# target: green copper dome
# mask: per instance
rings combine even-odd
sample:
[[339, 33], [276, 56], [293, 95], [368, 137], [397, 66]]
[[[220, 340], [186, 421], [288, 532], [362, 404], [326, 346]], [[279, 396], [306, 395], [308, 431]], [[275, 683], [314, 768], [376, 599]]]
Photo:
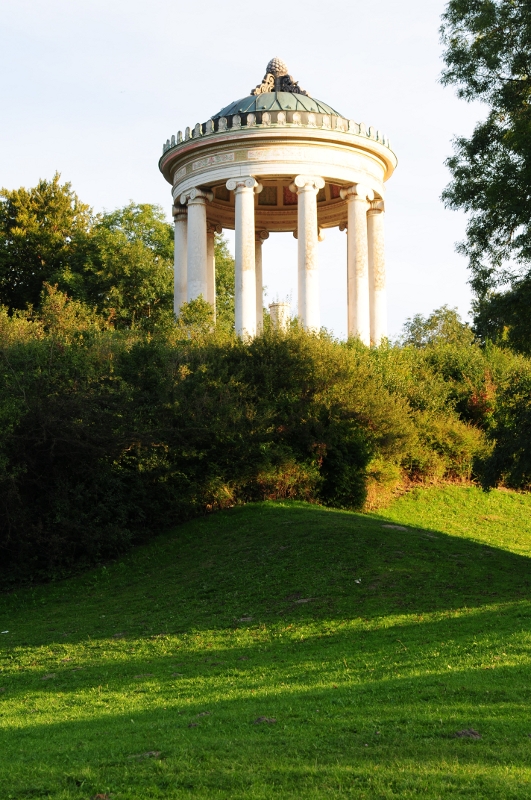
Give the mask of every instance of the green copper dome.
[[276, 91], [254, 95], [250, 95], [239, 100], [233, 102], [224, 108], [211, 118], [215, 120], [221, 117], [230, 117], [237, 114], [253, 113], [269, 111], [302, 111], [339, 116], [343, 116], [326, 104], [307, 95], [290, 92]]

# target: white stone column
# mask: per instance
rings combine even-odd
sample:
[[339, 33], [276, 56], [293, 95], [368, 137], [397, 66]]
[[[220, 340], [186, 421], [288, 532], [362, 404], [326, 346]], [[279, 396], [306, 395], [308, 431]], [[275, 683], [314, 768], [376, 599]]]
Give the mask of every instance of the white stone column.
[[371, 343], [378, 347], [381, 343], [382, 339], [387, 338], [387, 310], [384, 229], [384, 213], [385, 209], [383, 201], [373, 201], [367, 213], [368, 237], [369, 271], [370, 317], [370, 331]]
[[243, 338], [253, 338], [256, 334], [256, 286], [255, 263], [255, 219], [254, 196], [256, 191], [261, 191], [262, 187], [252, 176], [232, 178], [227, 181], [226, 188], [235, 193], [235, 328], [238, 335]]
[[317, 220], [317, 192], [326, 185], [322, 177], [315, 176], [298, 175], [289, 189], [298, 194], [298, 228], [297, 232], [298, 246], [298, 315], [304, 327], [308, 330], [318, 331], [320, 327], [318, 258], [317, 250], [319, 234]]
[[180, 200], [182, 204], [187, 204], [188, 210], [187, 264], [187, 298], [189, 302], [201, 296], [206, 300], [208, 296], [207, 236], [206, 202], [212, 200], [213, 196], [211, 192], [206, 192], [198, 188], [194, 188], [182, 194]]
[[256, 329], [259, 334], [263, 329], [263, 280], [262, 257], [262, 249], [263, 241], [270, 237], [267, 230], [256, 231], [255, 240], [255, 263], [256, 285]]
[[370, 317], [368, 247], [367, 214], [369, 203], [374, 197], [372, 190], [362, 184], [358, 184], [341, 190], [341, 197], [347, 200], [348, 214], [347, 239], [347, 292], [348, 314], [348, 336], [358, 336], [364, 344], [369, 345], [371, 340], [370, 329]]
[[206, 300], [213, 306], [214, 312], [214, 319], [216, 314], [216, 278], [215, 255], [215, 233], [222, 233], [222, 227], [219, 223], [207, 222], [207, 293]]
[[187, 301], [187, 211], [186, 206], [173, 206], [174, 228], [174, 312], [176, 316], [179, 316], [181, 305]]

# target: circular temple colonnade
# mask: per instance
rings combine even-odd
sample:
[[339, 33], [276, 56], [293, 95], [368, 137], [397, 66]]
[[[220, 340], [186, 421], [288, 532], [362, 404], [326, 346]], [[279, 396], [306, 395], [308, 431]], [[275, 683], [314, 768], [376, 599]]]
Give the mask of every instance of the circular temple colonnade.
[[165, 143], [159, 167], [172, 188], [175, 229], [175, 285], [174, 308], [177, 315], [182, 304], [201, 296], [215, 307], [214, 234], [225, 228], [235, 230], [235, 325], [239, 336], [252, 337], [261, 329], [263, 317], [262, 248], [270, 233], [292, 231], [298, 241], [298, 316], [306, 329], [320, 329], [319, 297], [318, 243], [325, 228], [337, 227], [347, 231], [346, 297], [348, 313], [348, 335], [376, 345], [387, 335], [385, 279], [384, 218], [385, 184], [398, 163], [386, 137], [380, 132], [342, 116], [327, 105], [311, 97], [291, 78], [282, 60], [271, 59], [262, 83], [248, 96], [225, 107], [205, 123], [178, 133]]

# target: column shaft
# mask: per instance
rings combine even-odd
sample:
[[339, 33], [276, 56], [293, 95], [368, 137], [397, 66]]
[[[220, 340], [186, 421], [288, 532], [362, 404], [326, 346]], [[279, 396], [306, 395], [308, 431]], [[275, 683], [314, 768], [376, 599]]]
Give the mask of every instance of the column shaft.
[[256, 231], [255, 244], [255, 264], [256, 286], [256, 322], [257, 334], [263, 330], [263, 264], [262, 259], [263, 249], [263, 241], [269, 237], [269, 232], [265, 230]]
[[177, 317], [179, 314], [181, 305], [187, 301], [187, 213], [185, 207], [174, 207], [173, 211], [174, 221], [174, 312]]
[[369, 277], [370, 307], [370, 326], [371, 344], [379, 346], [383, 338], [387, 338], [387, 308], [384, 233], [384, 212], [383, 203], [379, 202], [369, 209], [367, 217], [368, 231]]
[[255, 264], [255, 223], [254, 200], [255, 188], [259, 186], [253, 177], [230, 179], [226, 184], [228, 189], [235, 191], [235, 326], [236, 332], [240, 337], [251, 338], [256, 335], [256, 287]]
[[368, 244], [367, 221], [367, 211], [369, 207], [368, 197], [372, 200], [373, 192], [358, 185], [342, 191], [342, 196], [347, 199], [348, 209], [347, 252], [347, 291], [348, 313], [348, 336], [358, 336], [364, 344], [370, 345], [370, 318]]
[[215, 263], [215, 230], [210, 226], [207, 231], [207, 292], [206, 299], [213, 307], [215, 315], [216, 307], [216, 286]]
[[181, 203], [187, 203], [188, 207], [187, 267], [187, 298], [189, 302], [202, 296], [206, 301], [208, 296], [207, 240], [207, 230], [206, 201], [212, 198], [211, 194], [196, 188], [181, 195]]
[[256, 286], [256, 329], [258, 333], [262, 331], [263, 327], [263, 281], [262, 258], [262, 241], [260, 238], [256, 238], [255, 243], [255, 264]]
[[298, 314], [303, 326], [308, 330], [318, 331], [320, 327], [318, 252], [317, 191], [325, 185], [323, 179], [316, 176], [296, 176], [294, 183], [298, 196]]

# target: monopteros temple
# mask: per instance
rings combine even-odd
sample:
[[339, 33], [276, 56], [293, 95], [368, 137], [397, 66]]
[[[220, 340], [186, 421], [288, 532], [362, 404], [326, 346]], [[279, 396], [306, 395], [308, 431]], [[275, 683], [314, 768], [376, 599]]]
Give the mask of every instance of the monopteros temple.
[[262, 248], [270, 233], [292, 231], [298, 240], [298, 316], [306, 329], [316, 330], [320, 328], [318, 250], [322, 230], [336, 226], [347, 231], [346, 295], [349, 336], [358, 336], [365, 344], [378, 344], [386, 334], [386, 310], [384, 238], [385, 184], [398, 163], [386, 137], [379, 131], [347, 118], [301, 89], [279, 58], [269, 61], [264, 79], [249, 95], [227, 106], [205, 122], [172, 136], [164, 145], [159, 167], [172, 188], [175, 229], [175, 311], [178, 316], [182, 303], [201, 296], [215, 306], [214, 234], [224, 228], [235, 229], [235, 323], [239, 335], [252, 338], [263, 323]]

